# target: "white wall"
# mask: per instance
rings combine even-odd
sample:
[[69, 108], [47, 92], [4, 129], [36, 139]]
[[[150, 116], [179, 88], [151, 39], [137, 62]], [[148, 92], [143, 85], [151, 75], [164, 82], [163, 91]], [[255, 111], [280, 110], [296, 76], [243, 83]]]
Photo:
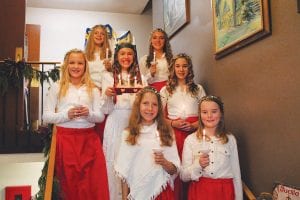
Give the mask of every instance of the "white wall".
[[147, 53], [148, 49], [148, 41], [149, 35], [152, 29], [152, 15], [143, 15], [125, 14], [84, 11], [71, 10], [55, 9], [47, 9], [27, 7], [26, 10], [26, 24], [36, 24], [41, 25], [40, 58], [41, 61], [62, 61], [65, 53], [72, 48], [78, 48], [83, 49], [84, 45], [85, 32], [86, 28], [91, 27], [97, 24], [110, 24], [115, 31], [125, 31], [129, 30], [133, 33], [138, 52], [138, 56], [141, 56]]
[[16, 186], [31, 185], [31, 192], [32, 196], [37, 193], [39, 189], [38, 184], [38, 180], [41, 175], [41, 171], [43, 167], [44, 163], [44, 158], [42, 153], [33, 153], [35, 154], [29, 153], [31, 154], [1, 154], [0, 157], [0, 200], [5, 199], [5, 187], [10, 186]]

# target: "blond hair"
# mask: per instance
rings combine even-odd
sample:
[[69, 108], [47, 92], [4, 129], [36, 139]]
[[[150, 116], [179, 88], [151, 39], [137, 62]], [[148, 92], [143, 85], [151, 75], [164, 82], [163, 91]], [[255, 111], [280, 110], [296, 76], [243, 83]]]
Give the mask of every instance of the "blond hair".
[[111, 51], [108, 38], [108, 34], [104, 25], [95, 25], [92, 29], [89, 35], [85, 49], [86, 56], [88, 61], [92, 61], [96, 59], [94, 54], [95, 52], [95, 44], [93, 38], [94, 40], [94, 35], [96, 30], [98, 29], [102, 29], [104, 32], [104, 41], [102, 45], [100, 47], [101, 51], [100, 52], [100, 58], [101, 60], [105, 58], [106, 56], [106, 51], [107, 47], [109, 49], [109, 53], [108, 57], [111, 57], [112, 54]]
[[82, 75], [80, 84], [85, 84], [87, 88], [88, 95], [90, 98], [91, 100], [92, 96], [92, 90], [95, 86], [90, 77], [89, 67], [85, 53], [81, 50], [77, 49], [73, 49], [69, 51], [65, 55], [63, 64], [61, 70], [60, 87], [58, 97], [59, 100], [66, 95], [67, 91], [68, 91], [70, 82], [71, 82], [71, 78], [68, 69], [69, 59], [71, 54], [80, 54], [84, 57], [85, 63], [85, 68], [83, 76]]

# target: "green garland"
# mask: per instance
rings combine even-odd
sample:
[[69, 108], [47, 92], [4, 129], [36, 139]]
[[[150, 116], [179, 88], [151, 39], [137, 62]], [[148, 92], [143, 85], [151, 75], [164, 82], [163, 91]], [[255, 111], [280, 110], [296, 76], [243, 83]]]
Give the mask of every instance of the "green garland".
[[49, 71], [40, 71], [36, 69], [35, 69], [29, 64], [25, 62], [21, 61], [17, 62], [12, 60], [7, 59], [3, 61], [5, 62], [0, 62], [0, 92], [3, 96], [7, 91], [9, 86], [18, 87], [19, 87], [24, 80], [24, 78], [27, 79], [32, 80], [33, 78], [37, 80], [41, 83], [46, 80], [49, 83], [50, 79], [55, 82], [60, 79], [59, 78], [59, 67], [55, 67], [55, 68]]
[[[16, 62], [12, 60], [7, 59], [3, 61], [5, 62], [0, 62], [0, 91], [1, 95], [5, 95], [8, 90], [10, 86], [18, 88], [24, 80], [24, 78], [29, 80], [36, 79], [41, 83], [44, 81], [50, 82], [50, 79], [55, 82], [59, 79], [59, 66], [49, 71], [41, 71], [34, 69], [31, 65], [27, 63], [22, 61]], [[40, 189], [34, 197], [38, 200], [43, 200], [45, 191], [48, 166], [52, 134], [53, 125], [49, 125], [48, 127], [40, 127], [38, 131], [34, 131], [46, 136], [43, 138], [44, 146], [43, 152], [46, 159], [43, 167], [41, 176], [38, 181], [38, 184]], [[59, 184], [58, 180], [54, 175], [53, 179], [52, 198], [54, 200], [59, 199]]]

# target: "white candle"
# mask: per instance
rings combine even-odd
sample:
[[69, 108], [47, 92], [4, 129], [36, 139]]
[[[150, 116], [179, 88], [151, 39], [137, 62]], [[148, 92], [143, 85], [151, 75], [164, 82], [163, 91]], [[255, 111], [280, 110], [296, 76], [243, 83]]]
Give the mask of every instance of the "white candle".
[[106, 48], [106, 59], [108, 59], [108, 54], [109, 50], [110, 49]]
[[158, 131], [156, 131], [156, 138], [158, 142], [159, 147], [160, 145], [160, 136]]
[[127, 77], [127, 85], [130, 86], [130, 74], [128, 74]]
[[132, 36], [132, 44], [135, 45], [135, 38], [136, 37]]
[[205, 134], [205, 129], [203, 129], [203, 145], [205, 145], [205, 138], [206, 132]]
[[153, 61], [155, 64], [156, 60], [156, 52], [153, 52]]
[[138, 77], [134, 76], [134, 87], [138, 86], [137, 85], [137, 78]]
[[121, 74], [118, 74], [118, 85], [122, 85], [121, 76]]

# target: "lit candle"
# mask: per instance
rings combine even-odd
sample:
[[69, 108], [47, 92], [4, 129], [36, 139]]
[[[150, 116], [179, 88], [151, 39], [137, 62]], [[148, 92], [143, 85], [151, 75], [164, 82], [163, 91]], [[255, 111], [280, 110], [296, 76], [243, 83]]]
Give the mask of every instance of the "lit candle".
[[110, 49], [106, 48], [106, 59], [108, 59], [108, 54], [109, 50]]
[[127, 86], [130, 86], [130, 74], [128, 74], [127, 77]]
[[160, 146], [160, 136], [158, 131], [156, 129], [156, 138], [158, 142], [159, 148]]
[[203, 129], [203, 146], [205, 146], [205, 138], [206, 132], [205, 134], [205, 129]]
[[155, 64], [156, 60], [156, 52], [153, 52], [153, 61]]
[[134, 76], [134, 87], [138, 86], [137, 85], [137, 78], [138, 77]]
[[121, 76], [121, 74], [118, 74], [118, 85], [122, 85]]
[[132, 45], [135, 45], [135, 38], [136, 37], [132, 36]]

